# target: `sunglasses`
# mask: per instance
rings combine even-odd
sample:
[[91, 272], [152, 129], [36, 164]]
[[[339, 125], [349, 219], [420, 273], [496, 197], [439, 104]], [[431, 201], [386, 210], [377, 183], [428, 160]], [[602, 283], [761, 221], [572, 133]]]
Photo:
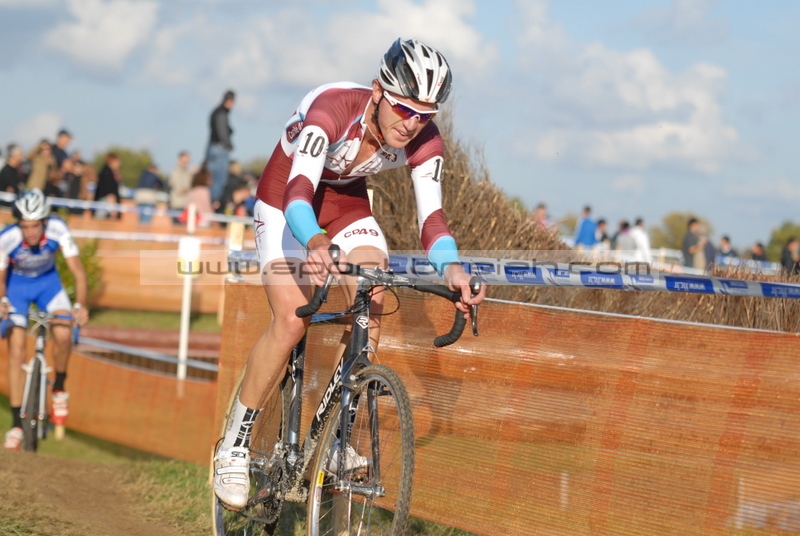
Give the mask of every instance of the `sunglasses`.
[[401, 103], [390, 95], [388, 92], [384, 91], [383, 95], [390, 105], [394, 113], [396, 114], [404, 120], [409, 120], [417, 117], [421, 125], [426, 123], [435, 116], [438, 110], [425, 112], [417, 110], [405, 104]]

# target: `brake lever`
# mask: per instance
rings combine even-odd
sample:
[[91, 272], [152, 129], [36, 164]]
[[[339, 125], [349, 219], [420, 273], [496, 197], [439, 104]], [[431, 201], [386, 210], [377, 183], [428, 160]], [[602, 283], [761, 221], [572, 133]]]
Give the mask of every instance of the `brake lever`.
[[[470, 315], [472, 326], [472, 331], [474, 336], [479, 336], [478, 325], [478, 305], [470, 305]], [[477, 295], [480, 292], [482, 284], [480, 280], [477, 276], [473, 276], [470, 281], [470, 285], [471, 291], [473, 297]]]

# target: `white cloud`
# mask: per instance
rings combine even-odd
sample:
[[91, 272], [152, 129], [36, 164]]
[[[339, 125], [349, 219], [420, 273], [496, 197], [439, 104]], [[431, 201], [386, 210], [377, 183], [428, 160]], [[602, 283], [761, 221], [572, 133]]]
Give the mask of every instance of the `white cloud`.
[[762, 200], [779, 201], [783, 203], [795, 203], [800, 202], [800, 184], [796, 181], [791, 181], [784, 176], [775, 179], [761, 180], [745, 184], [731, 185], [726, 187], [724, 193], [726, 197], [737, 198], [748, 200]]
[[155, 24], [159, 5], [155, 1], [145, 0], [69, 0], [68, 9], [75, 20], [58, 26], [46, 35], [45, 41], [48, 46], [60, 52], [80, 65], [96, 72], [120, 72], [125, 61], [136, 48], [148, 39]]
[[645, 182], [643, 176], [627, 174], [618, 177], [613, 180], [611, 186], [612, 190], [619, 193], [628, 193], [636, 195], [643, 195], [645, 188]]
[[[460, 78], [477, 77], [482, 70], [492, 66], [497, 56], [496, 47], [488, 46], [470, 22], [475, 14], [474, 2], [459, 0], [379, 0], [377, 7], [369, 10], [347, 3], [339, 6], [328, 19], [316, 24], [306, 8], [293, 5], [268, 8], [268, 12], [250, 19], [246, 25], [233, 25], [217, 20], [211, 21], [201, 15], [175, 25], [163, 25], [154, 34], [145, 67], [146, 76], [165, 85], [195, 85], [210, 98], [217, 99], [222, 88], [231, 87], [237, 89], [237, 106], [245, 112], [258, 101], [255, 96], [271, 86], [280, 85], [310, 89], [319, 84], [341, 80], [349, 80], [369, 84], [377, 71], [381, 56], [397, 37], [422, 39], [443, 52]], [[343, 32], [342, 28], [358, 29]]]
[[559, 161], [624, 170], [644, 170], [657, 166], [675, 167], [710, 174], [717, 173], [726, 159], [740, 152], [737, 130], [726, 123], [719, 100], [727, 82], [727, 72], [713, 65], [698, 62], [683, 72], [671, 72], [649, 48], [624, 52], [613, 50], [600, 43], [581, 44], [568, 39], [560, 28], [547, 19], [546, 2], [540, 0], [520, 9], [525, 15], [524, 27], [528, 28], [520, 39], [524, 61], [521, 71], [530, 73], [530, 80], [541, 80], [542, 91], [533, 96], [531, 131], [522, 136], [527, 142], [516, 147], [521, 151], [531, 151], [527, 140], [535, 139], [535, 154], [545, 161]]
[[51, 112], [41, 112], [36, 115], [19, 123], [13, 130], [13, 140], [27, 150], [44, 138], [52, 142], [57, 132], [63, 125], [63, 119], [61, 115]]
[[712, 17], [711, 12], [720, 0], [672, 0], [669, 5], [656, 7], [647, 11], [637, 19], [636, 26], [645, 30], [649, 36], [654, 37], [664, 42], [679, 45], [695, 43], [710, 43], [722, 41], [727, 38], [728, 33], [727, 24], [723, 19]]

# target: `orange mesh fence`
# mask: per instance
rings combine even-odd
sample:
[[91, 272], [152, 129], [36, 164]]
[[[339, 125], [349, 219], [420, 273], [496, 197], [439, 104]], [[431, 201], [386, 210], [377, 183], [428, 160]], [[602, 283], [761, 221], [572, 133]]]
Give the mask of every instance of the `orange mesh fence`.
[[[402, 293], [400, 311], [385, 318], [378, 360], [394, 368], [406, 383], [414, 405], [417, 457], [412, 514], [485, 535], [656, 534], [660, 535], [773, 534], [800, 531], [800, 392], [797, 336], [493, 302], [481, 307], [481, 337], [466, 335], [453, 347], [434, 349], [431, 339], [449, 328], [453, 308], [440, 299]], [[248, 282], [228, 282], [218, 382], [185, 381], [181, 390], [174, 378], [117, 365], [75, 353], [67, 386], [72, 394], [69, 427], [126, 445], [205, 464], [216, 439], [233, 381], [268, 319], [269, 310], [261, 287]], [[341, 326], [314, 327], [308, 346], [304, 427], [308, 424], [333, 367], [332, 350], [341, 335]], [[330, 308], [341, 306], [335, 290]], [[6, 368], [4, 349], [0, 354], [0, 367]], [[392, 310], [394, 299], [388, 296], [386, 310]]]
[[[454, 347], [434, 349], [432, 337], [448, 330], [453, 308], [442, 300], [403, 293], [399, 312], [385, 319], [378, 359], [396, 370], [406, 383], [413, 402], [417, 442], [417, 458], [412, 514], [485, 535], [574, 534], [657, 534], [661, 535], [758, 534], [800, 530], [800, 387], [797, 361], [800, 342], [795, 335], [706, 326], [503, 303], [487, 303], [481, 310], [481, 337], [466, 335]], [[268, 318], [268, 307], [261, 287], [241, 282], [226, 286], [225, 325], [238, 328], [225, 330], [220, 365], [216, 431], [235, 376]], [[331, 354], [342, 328], [313, 328], [308, 351], [304, 427], [309, 421], [333, 367]]]
[[[213, 446], [212, 428], [216, 395], [216, 382], [188, 380], [179, 383], [174, 376], [122, 366], [108, 361], [73, 352], [70, 359], [67, 388], [70, 393], [70, 412], [67, 427], [83, 433], [144, 451], [201, 464], [208, 464]], [[0, 390], [7, 395], [7, 344], [0, 344]], [[28, 348], [33, 349], [33, 340], [29, 339]]]

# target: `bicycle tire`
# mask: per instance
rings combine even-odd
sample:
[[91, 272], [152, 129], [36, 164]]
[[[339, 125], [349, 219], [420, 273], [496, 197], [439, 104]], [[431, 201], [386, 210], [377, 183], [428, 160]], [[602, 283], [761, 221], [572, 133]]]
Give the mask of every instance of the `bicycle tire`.
[[[275, 445], [286, 437], [288, 426], [288, 415], [292, 381], [288, 373], [271, 400], [265, 403], [253, 427], [250, 450], [251, 458], [250, 465], [251, 497], [267, 486], [280, 486], [283, 476], [283, 460], [276, 459]], [[213, 486], [211, 491], [212, 507], [213, 531], [214, 536], [272, 536], [276, 530], [283, 503], [281, 491], [277, 497], [271, 496], [265, 501], [249, 506], [238, 512], [226, 509], [214, 494]], [[223, 437], [230, 424], [237, 399], [240, 392], [245, 372], [243, 368], [234, 386], [226, 411], [226, 417], [219, 436]], [[214, 463], [212, 455], [211, 466], [212, 478], [214, 471]]]
[[[340, 428], [341, 402], [334, 408], [322, 434], [311, 480], [308, 501], [307, 534], [311, 536], [328, 536], [346, 534], [399, 536], [405, 534], [410, 506], [414, 465], [414, 437], [412, 409], [407, 392], [398, 375], [385, 365], [375, 364], [366, 367], [359, 372], [353, 382], [354, 394], [349, 409], [352, 426], [349, 445], [360, 455], [369, 458], [367, 471], [354, 471], [345, 473], [346, 486], [385, 490], [385, 495], [374, 500], [354, 489], [339, 491], [335, 489], [337, 476], [329, 468], [330, 454]], [[379, 481], [377, 480], [373, 444], [377, 444]], [[376, 438], [371, 425], [371, 416], [377, 416], [378, 425]]]
[[38, 449], [38, 438], [39, 428], [42, 423], [38, 419], [40, 391], [44, 388], [41, 384], [41, 361], [34, 358], [31, 370], [29, 373], [31, 381], [26, 399], [24, 400], [22, 409], [25, 417], [22, 421], [23, 427], [23, 435], [22, 450], [34, 452]]

